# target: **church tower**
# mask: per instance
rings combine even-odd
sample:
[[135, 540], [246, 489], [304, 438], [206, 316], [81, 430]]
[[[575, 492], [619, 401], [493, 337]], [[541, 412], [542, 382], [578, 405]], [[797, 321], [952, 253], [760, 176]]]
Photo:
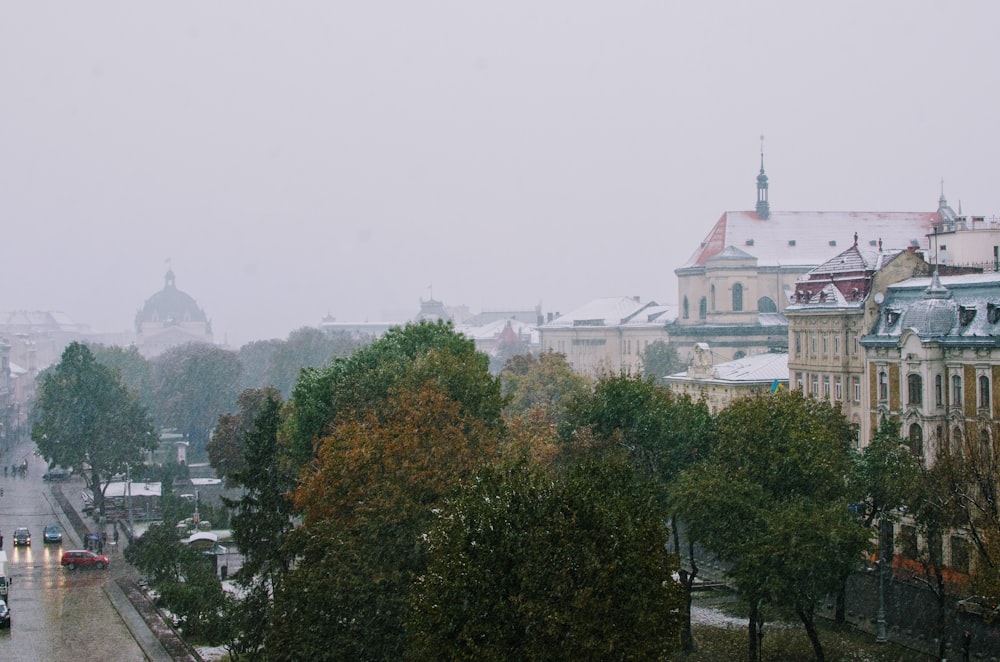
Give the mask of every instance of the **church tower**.
[[765, 173], [763, 143], [764, 137], [762, 134], [761, 139], [761, 165], [759, 174], [757, 177], [757, 192], [756, 213], [759, 218], [765, 220], [769, 217], [768, 184], [768, 178]]

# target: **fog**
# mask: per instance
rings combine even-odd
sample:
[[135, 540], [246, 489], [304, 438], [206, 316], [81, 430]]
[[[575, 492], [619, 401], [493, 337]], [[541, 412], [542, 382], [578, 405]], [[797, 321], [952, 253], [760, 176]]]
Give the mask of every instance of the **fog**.
[[958, 3], [915, 1], [813, 3], [553, 0], [542, 2], [245, 2], [5, 2], [0, 17], [0, 215], [4, 227], [0, 310], [59, 310], [100, 332], [130, 329], [143, 302], [162, 287], [168, 259], [180, 289], [193, 296], [211, 319], [216, 340], [234, 345], [279, 336], [333, 314], [340, 322], [412, 318], [424, 297], [477, 310], [534, 307], [565, 312], [599, 296], [636, 295], [668, 304], [677, 300], [674, 270], [688, 258], [724, 210], [753, 209], [762, 133], [772, 210], [933, 211], [943, 183], [950, 205], [970, 215], [1000, 214], [997, 45], [1000, 4], [984, 0]]

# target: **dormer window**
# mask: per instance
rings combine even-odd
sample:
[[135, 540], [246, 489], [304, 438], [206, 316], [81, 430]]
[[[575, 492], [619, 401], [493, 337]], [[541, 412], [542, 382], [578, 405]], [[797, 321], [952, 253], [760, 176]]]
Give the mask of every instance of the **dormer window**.
[[1000, 319], [1000, 305], [992, 303], [987, 303], [987, 316], [988, 322], [992, 324], [996, 324]]
[[888, 308], [885, 312], [886, 324], [888, 327], [892, 327], [898, 320], [900, 316], [900, 311], [895, 309]]
[[966, 326], [972, 322], [976, 315], [976, 308], [971, 306], [959, 306], [959, 321], [961, 326]]
[[796, 247], [796, 240], [793, 239], [788, 241], [788, 246], [794, 247], [795, 245]]
[[834, 247], [838, 244], [837, 243], [836, 240], [830, 240], [829, 242], [829, 246]]
[[750, 238], [751, 239], [747, 239], [745, 243], [746, 246], [754, 246], [754, 239]]

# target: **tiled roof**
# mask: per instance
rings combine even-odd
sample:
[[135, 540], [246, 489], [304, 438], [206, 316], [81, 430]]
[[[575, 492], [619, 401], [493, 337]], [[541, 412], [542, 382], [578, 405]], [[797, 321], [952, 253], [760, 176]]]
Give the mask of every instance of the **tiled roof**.
[[861, 249], [877, 251], [880, 239], [883, 246], [898, 249], [927, 245], [927, 236], [941, 219], [937, 212], [772, 212], [767, 220], [761, 219], [752, 211], [730, 211], [724, 213], [713, 227], [701, 245], [681, 269], [704, 266], [708, 260], [721, 254], [729, 247], [735, 247], [757, 258], [759, 266], [808, 266], [821, 264], [829, 259], [836, 246], [850, 246], [856, 231], [861, 237]]

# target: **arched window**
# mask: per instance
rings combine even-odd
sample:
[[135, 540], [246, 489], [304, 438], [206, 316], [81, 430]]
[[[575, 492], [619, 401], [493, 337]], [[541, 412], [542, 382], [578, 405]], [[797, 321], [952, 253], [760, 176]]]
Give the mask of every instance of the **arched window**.
[[767, 296], [759, 298], [757, 303], [759, 312], [764, 313], [774, 313], [778, 312], [776, 302]]
[[923, 457], [923, 438], [922, 429], [919, 424], [915, 423], [909, 427], [909, 448], [914, 455], [918, 457]]
[[878, 398], [882, 401], [888, 400], [888, 377], [886, 371], [880, 371], [878, 377]]
[[979, 377], [979, 407], [982, 409], [990, 409], [990, 381], [988, 376], [984, 375]]
[[950, 444], [952, 453], [959, 456], [963, 455], [963, 445], [962, 432], [960, 427], [956, 426], [952, 428]]
[[952, 398], [952, 406], [957, 407], [962, 407], [962, 378], [958, 375], [952, 375], [952, 387], [953, 391]]
[[941, 406], [943, 403], [943, 393], [942, 376], [938, 373], [935, 377], [935, 402], [936, 406]]
[[688, 320], [689, 316], [689, 302], [687, 296], [684, 296], [683, 301], [683, 318]]
[[707, 299], [704, 297], [702, 297], [699, 304], [699, 319], [706, 319], [707, 315]]
[[741, 350], [736, 350], [738, 351], [734, 352], [733, 360], [738, 360], [743, 358], [746, 356], [746, 352], [745, 352]]
[[908, 392], [908, 404], [916, 406], [922, 406], [922, 379], [920, 375], [915, 373], [912, 373], [907, 376]]
[[734, 312], [739, 312], [743, 310], [743, 288], [741, 284], [737, 283], [732, 286], [732, 308]]

